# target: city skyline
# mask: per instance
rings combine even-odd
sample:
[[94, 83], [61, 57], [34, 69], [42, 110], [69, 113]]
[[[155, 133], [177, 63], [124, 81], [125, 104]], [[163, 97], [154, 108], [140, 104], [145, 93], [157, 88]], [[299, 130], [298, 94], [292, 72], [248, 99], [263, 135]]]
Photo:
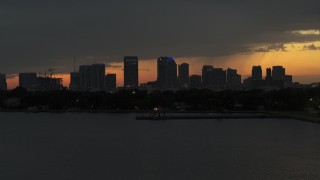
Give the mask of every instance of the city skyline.
[[[128, 69], [123, 71], [125, 76], [127, 76], [127, 83], [124, 78], [123, 84], [119, 86], [117, 74], [109, 73], [105, 70], [107, 69], [105, 64], [79, 65], [78, 70], [74, 67], [74, 71], [69, 73], [70, 80], [68, 85], [64, 87], [71, 89], [69, 90], [81, 91], [90, 89], [95, 90], [105, 90], [114, 91], [116, 87], [133, 88], [148, 85], [145, 83], [156, 82], [153, 86], [164, 89], [171, 88], [190, 88], [190, 81], [193, 81], [191, 87], [198, 83], [197, 76], [201, 77], [201, 86], [197, 88], [202, 88], [225, 89], [225, 88], [238, 89], [242, 85], [246, 88], [255, 88], [269, 86], [273, 86], [281, 88], [292, 86], [285, 85], [286, 83], [293, 84], [293, 75], [287, 75], [285, 67], [278, 65], [273, 65], [272, 68], [268, 67], [264, 70], [260, 65], [256, 66], [257, 65], [252, 66], [251, 75], [246, 77], [239, 74], [237, 69], [233, 69], [229, 67], [226, 69], [211, 65], [203, 64], [201, 75], [189, 73], [190, 69], [189, 64], [184, 62], [180, 64], [176, 63], [174, 58], [169, 56], [162, 56], [157, 59], [157, 78], [146, 82], [139, 83], [139, 79], [138, 75], [140, 69], [138, 65], [138, 56], [124, 56], [123, 66]], [[23, 87], [29, 90], [37, 90], [40, 86], [44, 89], [61, 89], [62, 87], [63, 78], [57, 78], [53, 75], [53, 71], [57, 69], [48, 68], [48, 72], [38, 74], [34, 72], [23, 73], [19, 73], [19, 86]], [[248, 80], [253, 82], [248, 85]], [[283, 81], [278, 83], [271, 81], [279, 81]], [[8, 89], [13, 89], [9, 87]]]

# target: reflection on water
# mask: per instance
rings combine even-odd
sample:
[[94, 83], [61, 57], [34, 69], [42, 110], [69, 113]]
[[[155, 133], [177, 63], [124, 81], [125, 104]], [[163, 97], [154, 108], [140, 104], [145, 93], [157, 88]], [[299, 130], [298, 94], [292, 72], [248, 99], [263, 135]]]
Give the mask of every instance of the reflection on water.
[[41, 180], [74, 179], [144, 179], [148, 180], [153, 179], [253, 179], [320, 179], [320, 125], [288, 119], [209, 120], [163, 121], [135, 121], [135, 114], [95, 114], [75, 113], [53, 114], [0, 113], [0, 179], [37, 179]]

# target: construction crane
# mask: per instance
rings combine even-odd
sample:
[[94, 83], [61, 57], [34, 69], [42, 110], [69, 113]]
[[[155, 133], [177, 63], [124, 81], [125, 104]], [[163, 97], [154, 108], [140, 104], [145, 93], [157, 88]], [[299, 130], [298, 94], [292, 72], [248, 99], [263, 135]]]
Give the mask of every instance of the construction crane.
[[48, 70], [50, 74], [50, 76], [48, 77], [52, 78], [53, 73], [56, 69], [49, 68]]

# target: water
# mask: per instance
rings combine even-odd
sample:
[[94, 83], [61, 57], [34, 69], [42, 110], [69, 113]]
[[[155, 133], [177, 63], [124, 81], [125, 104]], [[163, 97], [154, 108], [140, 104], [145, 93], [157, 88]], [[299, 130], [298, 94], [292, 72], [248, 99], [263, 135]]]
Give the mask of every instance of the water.
[[74, 113], [52, 114], [41, 113], [37, 114], [17, 113], [0, 113], [0, 179], [65, 180], [73, 179], [82, 180], [110, 179], [115, 180], [119, 179], [168, 180], [181, 179], [185, 180], [222, 179], [320, 179], [320, 125], [289, 119], [212, 120], [160, 121], [135, 121], [135, 114], [96, 114]]

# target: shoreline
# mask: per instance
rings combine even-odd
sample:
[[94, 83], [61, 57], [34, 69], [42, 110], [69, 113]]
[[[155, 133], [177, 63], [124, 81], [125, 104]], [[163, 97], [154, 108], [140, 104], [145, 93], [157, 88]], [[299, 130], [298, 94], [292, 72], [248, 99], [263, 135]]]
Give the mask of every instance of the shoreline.
[[[312, 114], [305, 112], [287, 112], [265, 111], [178, 111], [176, 110], [160, 111], [156, 113], [178, 114], [180, 115], [171, 115], [164, 117], [166, 118], [160, 117], [161, 118], [151, 117], [150, 113], [154, 111], [146, 110], [39, 110], [35, 111], [29, 110], [0, 110], [0, 113], [91, 113], [96, 114], [100, 113], [105, 114], [129, 114], [133, 113], [142, 114], [149, 114], [149, 116], [140, 116], [136, 116], [136, 120], [184, 120], [182, 119], [190, 120], [194, 120], [196, 119], [200, 120], [221, 119], [251, 119], [258, 118], [256, 119], [273, 118], [279, 118], [281, 119], [286, 118], [290, 118], [302, 121], [316, 123], [320, 124], [320, 115], [317, 117], [311, 116]], [[209, 114], [207, 115], [187, 115], [189, 114]], [[182, 116], [181, 114], [186, 114]]]

